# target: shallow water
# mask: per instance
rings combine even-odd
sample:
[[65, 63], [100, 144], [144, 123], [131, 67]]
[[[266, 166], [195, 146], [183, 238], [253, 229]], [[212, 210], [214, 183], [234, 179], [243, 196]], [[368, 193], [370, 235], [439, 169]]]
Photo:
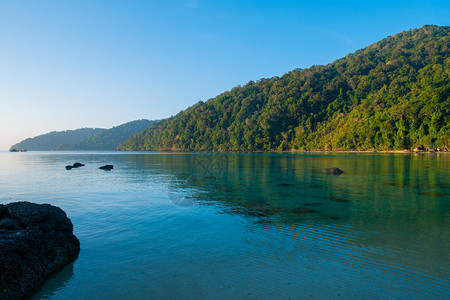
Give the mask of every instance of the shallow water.
[[[236, 299], [360, 298], [373, 299], [450, 298], [450, 154], [210, 154], [103, 152], [38, 152], [16, 153], [0, 152], [0, 202], [29, 201], [54, 204], [64, 209], [74, 224], [74, 231], [82, 244], [79, 259], [54, 276], [33, 299]], [[341, 175], [323, 175], [320, 170], [326, 167], [338, 167], [346, 172]], [[77, 162], [86, 163], [85, 167], [68, 171], [63, 166]], [[96, 169], [103, 164], [114, 164], [112, 172]]]

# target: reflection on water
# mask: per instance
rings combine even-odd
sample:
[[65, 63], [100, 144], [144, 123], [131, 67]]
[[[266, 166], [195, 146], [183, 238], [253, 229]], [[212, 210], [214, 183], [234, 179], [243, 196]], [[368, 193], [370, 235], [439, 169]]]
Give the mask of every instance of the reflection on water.
[[49, 279], [47, 281], [45, 290], [38, 291], [34, 296], [34, 299], [49, 299], [58, 296], [59, 291], [65, 288], [70, 282], [74, 277], [73, 262], [65, 267], [60, 271]]
[[[82, 251], [74, 266], [74, 276], [67, 280], [58, 275], [37, 297], [82, 299], [86, 297], [115, 298], [219, 298], [338, 298], [405, 298], [419, 297], [450, 298], [450, 225], [450, 154], [419, 155], [397, 154], [323, 154], [129, 153], [104, 152], [42, 153], [16, 153], [0, 153], [0, 203], [22, 200], [52, 203], [63, 208], [71, 218], [82, 245]], [[337, 166], [345, 172], [340, 175], [324, 175], [320, 169]], [[87, 164], [83, 168], [66, 171], [63, 166], [78, 161]], [[114, 164], [114, 170], [105, 173], [96, 168], [104, 164]], [[55, 282], [61, 282], [60, 288], [55, 288]]]

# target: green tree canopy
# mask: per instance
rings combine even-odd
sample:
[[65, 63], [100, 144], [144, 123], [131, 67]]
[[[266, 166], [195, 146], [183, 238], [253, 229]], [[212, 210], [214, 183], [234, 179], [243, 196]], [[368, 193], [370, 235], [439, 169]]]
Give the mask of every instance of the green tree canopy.
[[154, 124], [148, 129], [134, 136], [121, 145], [119, 150], [277, 150], [304, 149], [378, 149], [382, 150], [411, 148], [418, 144], [437, 147], [449, 146], [450, 86], [449, 27], [425, 26], [389, 37], [327, 65], [294, 70], [282, 76], [251, 82], [233, 89], [205, 102], [200, 102], [173, 117]]

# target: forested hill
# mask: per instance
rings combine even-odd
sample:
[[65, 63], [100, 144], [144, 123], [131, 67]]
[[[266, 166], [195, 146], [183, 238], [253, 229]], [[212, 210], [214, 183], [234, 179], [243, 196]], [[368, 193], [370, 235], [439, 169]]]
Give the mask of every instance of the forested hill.
[[437, 147], [448, 146], [450, 133], [450, 86], [449, 27], [425, 26], [421, 28], [396, 34], [327, 65], [294, 70], [282, 76], [250, 82], [243, 87], [239, 86], [204, 103], [200, 102], [173, 117], [154, 124], [148, 129], [126, 141], [119, 149], [126, 150], [277, 150], [304, 149], [377, 149], [382, 150], [412, 148], [418, 144]]
[[93, 128], [81, 128], [81, 129], [61, 131], [55, 131], [45, 134], [37, 136], [32, 138], [28, 138], [12, 146], [10, 149], [39, 151], [54, 150], [61, 144], [67, 144], [76, 143], [95, 134], [106, 130], [107, 129]]
[[144, 120], [137, 120], [126, 123], [112, 128], [104, 131], [99, 132], [77, 143], [71, 144], [67, 144], [59, 145], [55, 150], [116, 150], [117, 146], [132, 136], [150, 127], [150, 126], [154, 121]]

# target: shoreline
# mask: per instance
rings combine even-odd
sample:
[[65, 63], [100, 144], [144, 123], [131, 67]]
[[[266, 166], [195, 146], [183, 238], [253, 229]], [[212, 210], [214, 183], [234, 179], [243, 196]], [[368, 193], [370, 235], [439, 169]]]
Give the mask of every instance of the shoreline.
[[446, 153], [450, 153], [449, 151], [420, 151], [416, 152], [411, 150], [291, 150], [286, 152], [299, 153], [305, 153], [309, 152], [320, 153], [386, 153], [405, 154], [433, 154]]
[[[99, 151], [108, 152], [162, 152], [185, 153], [381, 153], [388, 154], [386, 153], [397, 154], [449, 154], [450, 151], [446, 150], [440, 151], [425, 151], [401, 150], [377, 150], [373, 149], [369, 150], [321, 150], [323, 149], [305, 150], [296, 149], [288, 150], [247, 150], [249, 151], [241, 150], [191, 150], [169, 149], [161, 149], [157, 150], [30, 150], [26, 152], [58, 152], [62, 153], [67, 152], [95, 152]], [[0, 150], [1, 153], [9, 153], [12, 151], [4, 150]]]
[[119, 152], [133, 152], [131, 151], [140, 152], [164, 152], [187, 153], [383, 153], [406, 154], [431, 154], [446, 153], [450, 153], [450, 151], [446, 150], [438, 151], [416, 151], [404, 149], [405, 150], [377, 150], [373, 149], [369, 150], [325, 150], [321, 149], [307, 150], [294, 149], [288, 150], [247, 150], [249, 151], [241, 150], [191, 150], [169, 149], [160, 149], [156, 150], [112, 150]]

